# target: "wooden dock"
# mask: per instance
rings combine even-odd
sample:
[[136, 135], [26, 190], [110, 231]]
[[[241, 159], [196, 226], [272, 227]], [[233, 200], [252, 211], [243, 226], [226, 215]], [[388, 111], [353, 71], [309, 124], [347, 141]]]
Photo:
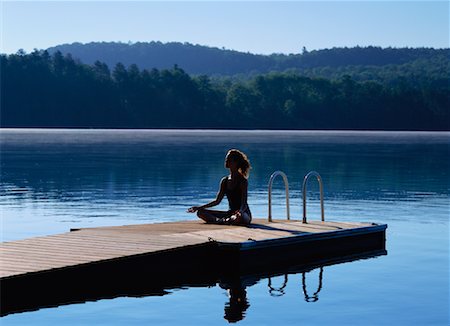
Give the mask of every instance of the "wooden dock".
[[166, 223], [77, 229], [67, 233], [0, 243], [1, 315], [71, 302], [79, 302], [93, 298], [132, 295], [135, 288], [142, 296], [142, 287], [148, 292], [159, 291], [161, 287], [210, 283], [223, 273], [248, 273], [261, 271], [270, 268], [302, 264], [311, 264], [327, 260], [385, 250], [385, 231], [387, 226], [370, 223], [310, 222], [306, 224], [299, 221], [276, 220], [270, 223], [262, 219], [255, 219], [249, 227], [207, 224], [200, 221], [190, 221]]

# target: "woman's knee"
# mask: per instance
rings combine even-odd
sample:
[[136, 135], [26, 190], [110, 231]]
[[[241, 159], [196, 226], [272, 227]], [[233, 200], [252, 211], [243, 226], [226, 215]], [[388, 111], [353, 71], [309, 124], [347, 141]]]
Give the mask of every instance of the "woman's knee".
[[199, 218], [203, 218], [205, 214], [203, 213], [205, 213], [205, 209], [202, 208], [197, 210], [197, 215]]
[[208, 223], [211, 223], [215, 221], [216, 220], [215, 217], [206, 210], [204, 209], [199, 209], [197, 212], [197, 217], [201, 219]]

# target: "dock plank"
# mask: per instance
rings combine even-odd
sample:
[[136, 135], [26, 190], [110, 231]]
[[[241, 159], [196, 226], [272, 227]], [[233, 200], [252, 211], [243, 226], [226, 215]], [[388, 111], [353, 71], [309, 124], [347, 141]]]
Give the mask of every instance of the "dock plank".
[[92, 237], [86, 236], [80, 234], [73, 237], [69, 235], [67, 236], [53, 237], [26, 240], [11, 244], [6, 242], [5, 247], [16, 246], [55, 246], [72, 245], [78, 248], [95, 248], [103, 246], [107, 246], [109, 248], [116, 248], [123, 250], [141, 248], [146, 248], [150, 245], [157, 245], [160, 241], [166, 245], [169, 244], [178, 245], [183, 240], [178, 240], [171, 238], [166, 238], [162, 236], [152, 238], [145, 241], [136, 241], [132, 236], [126, 241], [124, 240], [119, 242], [113, 237], [107, 237], [107, 235], [101, 238], [93, 236]]

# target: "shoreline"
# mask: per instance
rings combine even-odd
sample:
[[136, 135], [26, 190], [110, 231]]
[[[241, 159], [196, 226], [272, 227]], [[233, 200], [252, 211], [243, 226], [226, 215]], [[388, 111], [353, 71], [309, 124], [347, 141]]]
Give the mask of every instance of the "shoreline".
[[3, 131], [93, 131], [125, 131], [174, 132], [172, 133], [181, 132], [209, 132], [213, 133], [215, 132], [219, 133], [224, 132], [250, 132], [279, 133], [302, 133], [306, 134], [311, 133], [320, 133], [324, 134], [331, 133], [349, 134], [364, 133], [371, 134], [390, 133], [404, 134], [423, 133], [450, 134], [450, 130], [398, 130], [366, 129], [232, 129], [222, 128], [224, 129], [216, 128], [96, 128], [74, 127], [0, 127], [0, 132]]
[[450, 131], [384, 131], [362, 130], [229, 130], [207, 129], [104, 129], [20, 128], [0, 128], [0, 144], [5, 145], [32, 143], [49, 144], [74, 144], [115, 143], [124, 145], [141, 144], [179, 145], [186, 144], [228, 144], [232, 146], [240, 146], [239, 143], [246, 144], [296, 144], [300, 145], [323, 144], [404, 144], [450, 144]]

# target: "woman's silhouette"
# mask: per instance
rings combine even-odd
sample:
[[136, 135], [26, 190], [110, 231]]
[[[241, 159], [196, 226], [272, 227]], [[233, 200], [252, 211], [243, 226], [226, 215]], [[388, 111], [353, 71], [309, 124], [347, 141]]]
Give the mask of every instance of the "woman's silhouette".
[[[242, 152], [235, 149], [228, 150], [225, 160], [225, 167], [230, 170], [230, 175], [223, 177], [220, 183], [220, 188], [215, 200], [202, 206], [193, 206], [187, 210], [192, 213], [197, 212], [197, 216], [208, 223], [246, 225], [250, 224], [252, 217], [247, 201], [248, 182], [247, 178], [251, 167], [247, 156]], [[226, 194], [229, 204], [229, 211], [210, 210], [206, 208], [218, 205], [222, 200]]]

